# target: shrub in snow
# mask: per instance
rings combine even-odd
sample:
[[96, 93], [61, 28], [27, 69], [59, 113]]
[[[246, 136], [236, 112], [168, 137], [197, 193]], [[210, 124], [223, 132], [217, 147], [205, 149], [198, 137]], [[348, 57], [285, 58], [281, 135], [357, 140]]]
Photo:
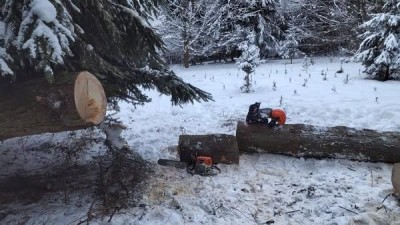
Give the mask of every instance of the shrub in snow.
[[346, 59], [342, 58], [340, 60], [341, 63], [340, 68], [336, 73], [343, 73], [343, 67], [342, 66], [345, 60]]
[[307, 77], [306, 79], [305, 77], [304, 82], [302, 85], [304, 87], [306, 87], [306, 85], [308, 81]]
[[311, 59], [307, 56], [306, 57], [305, 55], [304, 60], [302, 65], [305, 71], [307, 72], [309, 67], [312, 65]]
[[286, 40], [282, 41], [279, 42], [278, 54], [283, 58], [288, 59], [290, 59], [291, 61], [290, 63], [292, 64], [292, 60], [293, 58], [298, 57], [301, 52], [298, 49], [298, 41], [290, 34], [288, 34], [286, 38]]
[[400, 40], [400, 0], [390, 0], [392, 1], [387, 1], [383, 7], [383, 12], [377, 14], [371, 19], [363, 24], [361, 27], [367, 30], [365, 32], [362, 36], [364, 38], [354, 58], [356, 61], [361, 61], [365, 68], [364, 72], [368, 74], [370, 78], [384, 81], [386, 80], [400, 78], [400, 48], [399, 44]]
[[349, 74], [346, 74], [346, 78], [344, 80], [344, 84], [348, 84], [349, 80]]
[[273, 81], [273, 88], [272, 86], [273, 91], [276, 91], [277, 89], [276, 83], [277, 82]]
[[242, 92], [247, 93], [251, 92], [253, 91], [252, 86], [250, 80], [250, 75], [254, 72], [257, 65], [259, 65], [260, 57], [260, 52], [259, 48], [255, 45], [255, 37], [254, 33], [251, 33], [251, 34], [247, 36], [247, 40], [242, 42], [239, 44], [238, 48], [241, 52], [241, 57], [237, 58], [237, 62], [238, 68], [244, 71], [245, 73], [244, 83], [241, 87]]

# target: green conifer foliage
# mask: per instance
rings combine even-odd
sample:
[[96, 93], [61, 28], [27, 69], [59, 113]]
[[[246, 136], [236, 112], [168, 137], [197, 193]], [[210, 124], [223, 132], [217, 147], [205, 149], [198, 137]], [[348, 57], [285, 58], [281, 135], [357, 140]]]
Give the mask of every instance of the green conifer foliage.
[[212, 99], [211, 95], [185, 82], [170, 70], [159, 54], [164, 50], [163, 43], [148, 21], [157, 14], [158, 0], [25, 0], [21, 1], [13, 0], [0, 1], [0, 83], [11, 82], [17, 82], [39, 76], [45, 76], [51, 84], [58, 72], [88, 70], [97, 76], [104, 86], [110, 102], [115, 103], [120, 100], [125, 100], [138, 105], [151, 100], [141, 91], [145, 89], [156, 89], [163, 94], [170, 95], [173, 105], [202, 100], [207, 101]]

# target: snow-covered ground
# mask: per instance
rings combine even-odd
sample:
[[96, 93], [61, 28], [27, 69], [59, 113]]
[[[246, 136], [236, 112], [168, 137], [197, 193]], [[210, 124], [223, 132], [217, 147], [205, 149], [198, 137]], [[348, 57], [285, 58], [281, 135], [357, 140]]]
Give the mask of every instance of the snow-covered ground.
[[[240, 92], [240, 87], [243, 83], [243, 73], [233, 64], [214, 64], [195, 66], [187, 69], [177, 66], [172, 67], [185, 81], [213, 94], [215, 102], [202, 102], [180, 107], [171, 105], [169, 98], [154, 91], [147, 92], [154, 101], [138, 108], [121, 102], [121, 111], [116, 114], [128, 128], [122, 134], [131, 147], [154, 166], [154, 174], [147, 182], [139, 206], [123, 210], [113, 216], [111, 222], [107, 222], [108, 218], [98, 219], [92, 224], [227, 224], [328, 224], [332, 225], [357, 224], [400, 224], [400, 202], [392, 196], [385, 198], [392, 192], [391, 175], [392, 164], [370, 163], [330, 159], [324, 160], [300, 159], [268, 154], [241, 154], [240, 165], [220, 165], [222, 173], [214, 177], [193, 176], [182, 170], [156, 165], [158, 158], [178, 158], [173, 147], [177, 145], [179, 134], [207, 134], [216, 133], [235, 134], [236, 122], [245, 118], [249, 105], [255, 102], [262, 102], [260, 107], [283, 108], [287, 114], [287, 123], [302, 123], [327, 127], [340, 125], [362, 129], [366, 128], [381, 131], [400, 131], [400, 85], [398, 81], [379, 82], [365, 79], [361, 72], [363, 67], [356, 63], [343, 63], [343, 73], [335, 74], [340, 68], [340, 59], [318, 58], [305, 72], [302, 59], [295, 60], [293, 64], [288, 64], [288, 60], [268, 60], [259, 66], [252, 78], [254, 93], [245, 94]], [[0, 224], [76, 224], [85, 217], [90, 205], [82, 194], [70, 197], [78, 203], [65, 205], [62, 200], [62, 193], [57, 193], [29, 204], [14, 203], [0, 206]], [[53, 135], [45, 135], [8, 140], [0, 145], [0, 165], [3, 169], [0, 175], [35, 169], [47, 164], [61, 161], [52, 153], [40, 151], [40, 144], [65, 138], [65, 133]], [[88, 158], [104, 151], [99, 144], [88, 150]]]

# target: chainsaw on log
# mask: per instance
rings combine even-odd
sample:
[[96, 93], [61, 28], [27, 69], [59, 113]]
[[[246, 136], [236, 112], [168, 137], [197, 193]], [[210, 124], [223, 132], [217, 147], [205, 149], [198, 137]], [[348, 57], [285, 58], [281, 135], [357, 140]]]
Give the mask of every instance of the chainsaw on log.
[[160, 159], [158, 160], [158, 164], [164, 166], [170, 166], [175, 167], [181, 169], [185, 169], [186, 167], [187, 172], [193, 175], [196, 174], [203, 176], [213, 176], [219, 174], [221, 171], [217, 166], [213, 164], [212, 159], [211, 157], [205, 156], [198, 156], [194, 157], [191, 158], [193, 158], [192, 162], [185, 162], [173, 160], [165, 159]]

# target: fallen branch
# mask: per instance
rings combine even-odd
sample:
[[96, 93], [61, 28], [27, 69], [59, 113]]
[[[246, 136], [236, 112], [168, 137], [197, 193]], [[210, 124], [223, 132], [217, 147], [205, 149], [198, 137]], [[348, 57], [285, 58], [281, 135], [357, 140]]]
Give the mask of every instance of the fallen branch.
[[93, 211], [92, 213], [93, 207], [94, 205], [97, 200], [94, 200], [91, 204], [88, 211], [86, 215], [86, 219], [81, 221], [76, 225], [78, 225], [82, 224], [86, 222], [87, 225], [88, 225], [90, 221], [94, 218]]
[[382, 203], [384, 203], [384, 202], [389, 196], [393, 196], [393, 193], [388, 194], [383, 200]]
[[288, 214], [300, 211], [301, 210], [295, 210], [287, 212], [284, 214]]
[[108, 221], [110, 223], [112, 219], [115, 214], [119, 209], [118, 208], [114, 208], [113, 212], [112, 212]]
[[349, 212], [356, 214], [358, 214], [358, 213], [343, 207], [339, 206], [339, 208], [341, 208]]
[[384, 208], [386, 213], [387, 213], [387, 209], [386, 209], [385, 205], [381, 205], [383, 206], [377, 207], [376, 213], [377, 212], [381, 209]]

